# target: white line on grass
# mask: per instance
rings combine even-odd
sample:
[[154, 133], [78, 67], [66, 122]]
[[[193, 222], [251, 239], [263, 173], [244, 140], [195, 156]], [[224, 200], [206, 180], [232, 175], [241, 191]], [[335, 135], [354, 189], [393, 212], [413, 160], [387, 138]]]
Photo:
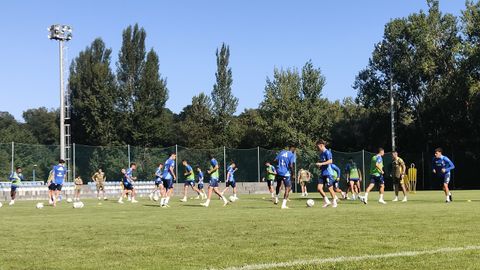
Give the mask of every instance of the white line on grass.
[[424, 255], [428, 255], [440, 253], [448, 253], [465, 251], [472, 250], [480, 250], [480, 246], [467, 246], [465, 247], [454, 247], [442, 248], [434, 250], [406, 251], [402, 252], [371, 255], [354, 256], [348, 257], [344, 256], [328, 258], [309, 259], [303, 260], [296, 260], [287, 262], [273, 263], [256, 264], [233, 267], [224, 268], [224, 270], [258, 270], [282, 267], [291, 267], [298, 266], [315, 265], [329, 263], [349, 262], [375, 259], [379, 259], [397, 257], [410, 257]]

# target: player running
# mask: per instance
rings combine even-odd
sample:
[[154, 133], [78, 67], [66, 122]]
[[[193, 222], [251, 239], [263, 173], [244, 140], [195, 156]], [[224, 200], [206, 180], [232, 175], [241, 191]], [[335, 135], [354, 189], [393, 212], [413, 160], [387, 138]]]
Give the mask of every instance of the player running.
[[182, 163], [185, 168], [185, 171], [184, 175], [186, 178], [186, 180], [184, 184], [184, 197], [179, 201], [183, 202], [187, 202], [187, 194], [188, 190], [187, 190], [189, 186], [193, 189], [192, 190], [196, 192], [198, 196], [200, 196], [200, 192], [198, 188], [196, 187], [195, 186], [195, 174], [193, 169], [188, 163], [186, 160], [183, 160]]
[[151, 193], [149, 195], [149, 199], [152, 200], [158, 200], [162, 191], [164, 189], [163, 184], [161, 177], [162, 176], [163, 164], [161, 163], [160, 162], [155, 172], [155, 178], [154, 182], [155, 186]]
[[305, 197], [309, 196], [308, 195], [307, 188], [307, 183], [310, 183], [312, 175], [311, 174], [308, 170], [301, 168], [298, 173], [297, 183], [299, 183], [301, 187], [302, 195], [300, 196]]
[[[326, 143], [324, 140], [320, 140], [316, 143], [319, 153], [319, 160], [316, 164], [321, 170], [320, 177], [318, 181], [317, 188], [318, 192], [320, 193], [324, 200], [323, 209], [331, 205], [335, 209], [337, 206], [337, 202], [335, 199], [336, 195], [334, 189], [335, 180], [333, 176], [334, 173], [331, 164], [333, 163], [333, 159], [331, 151], [326, 148]], [[332, 198], [332, 202], [327, 198], [326, 194], [323, 190], [324, 185], [326, 185]]]
[[[334, 185], [334, 189], [335, 193], [339, 193], [342, 195], [342, 199], [346, 199], [346, 193], [341, 190], [340, 185], [341, 173], [341, 169], [336, 165], [332, 163], [331, 166], [333, 170], [333, 177], [335, 181]], [[336, 194], [335, 195], [335, 199], [338, 203], [338, 198]]]
[[208, 189], [208, 193], [206, 202], [201, 204], [201, 205], [208, 208], [211, 200], [212, 193], [215, 192], [223, 201], [225, 207], [228, 203], [227, 199], [222, 195], [218, 189], [219, 183], [219, 166], [217, 160], [212, 156], [214, 155], [209, 155], [210, 161], [210, 169], [206, 171], [208, 172], [206, 173], [210, 174], [210, 181]]
[[77, 176], [74, 181], [75, 186], [74, 195], [74, 201], [80, 201], [81, 190], [83, 185], [83, 181], [81, 177], [79, 176]]
[[98, 200], [101, 200], [100, 192], [102, 192], [103, 198], [105, 200], [107, 200], [107, 198], [105, 194], [105, 179], [106, 181], [105, 173], [101, 170], [103, 169], [98, 169], [98, 171], [93, 174], [92, 179], [96, 184], [97, 196]]
[[379, 191], [380, 197], [378, 202], [382, 204], [387, 204], [384, 200], [384, 186], [385, 188], [384, 179], [383, 163], [384, 149], [379, 147], [377, 154], [373, 156], [371, 160], [370, 177], [370, 183], [365, 193], [365, 197], [359, 197], [364, 204], [368, 204], [368, 195], [371, 190], [375, 187], [375, 183], [379, 185]]
[[201, 198], [202, 200], [207, 198], [207, 195], [205, 194], [204, 187], [204, 175], [200, 167], [197, 167], [197, 179], [198, 183], [197, 185], [198, 189], [200, 192], [200, 196], [195, 197], [197, 198], [195, 199], [200, 199], [201, 196]]
[[238, 200], [237, 193], [236, 183], [235, 179], [234, 174], [238, 169], [236, 166], [235, 162], [232, 161], [228, 168], [227, 169], [227, 175], [226, 188], [221, 192], [222, 196], [229, 188], [231, 186], [233, 190], [233, 196], [235, 200]]
[[64, 159], [59, 159], [59, 164], [53, 167], [52, 171], [53, 175], [53, 179], [48, 187], [51, 192], [53, 206], [56, 207], [56, 204], [61, 191], [67, 170], [64, 165], [65, 163]]
[[393, 180], [394, 191], [395, 193], [395, 198], [391, 201], [396, 202], [398, 201], [399, 188], [401, 187], [404, 196], [402, 200], [402, 202], [407, 202], [407, 197], [406, 188], [404, 183], [404, 179], [406, 171], [406, 167], [405, 163], [402, 158], [399, 157], [398, 152], [394, 151], [392, 153], [392, 157], [391, 172], [392, 172], [391, 176]]
[[22, 181], [24, 181], [24, 177], [22, 173], [22, 169], [19, 165], [14, 172], [12, 172], [9, 178], [9, 179], [11, 182], [11, 189], [10, 193], [11, 197], [11, 202], [10, 200], [9, 206], [13, 206], [15, 203], [16, 196], [17, 190], [19, 187]]
[[348, 190], [350, 190], [352, 194], [352, 200], [356, 200], [360, 191], [360, 185], [359, 185], [362, 180], [362, 177], [360, 169], [358, 168], [356, 164], [353, 160], [354, 159], [350, 157], [348, 162], [345, 168], [346, 176], [348, 182], [349, 188], [347, 191], [347, 200], [348, 198]]
[[122, 168], [122, 173], [124, 172], [122, 180], [124, 188], [122, 193], [118, 202], [119, 203], [123, 204], [123, 197], [128, 195], [126, 194], [131, 193], [131, 203], [135, 203], [139, 202], [135, 199], [136, 192], [134, 186], [134, 182], [137, 178], [133, 176], [133, 172], [137, 169], [136, 163], [131, 163], [129, 169], [125, 171]]
[[275, 179], [277, 173], [275, 168], [268, 160], [265, 164], [266, 168], [266, 180], [269, 192], [270, 192], [272, 200], [273, 199], [275, 198], [274, 188], [273, 187], [273, 183]]
[[288, 150], [283, 150], [279, 153], [275, 159], [277, 163], [276, 173], [276, 180], [277, 184], [276, 189], [276, 194], [274, 202], [276, 204], [278, 204], [278, 198], [282, 184], [282, 182], [285, 188], [284, 197], [282, 203], [281, 209], [288, 209], [287, 204], [288, 199], [291, 188], [291, 180], [292, 176], [295, 180], [294, 169], [294, 165], [296, 161], [296, 156], [295, 154], [296, 150], [296, 146], [290, 146]]
[[443, 151], [442, 148], [436, 148], [435, 150], [434, 157], [432, 163], [434, 178], [439, 181], [443, 181], [443, 189], [445, 193], [446, 197], [446, 203], [452, 202], [452, 195], [449, 189], [449, 184], [451, 176], [450, 172], [455, 168], [453, 162], [447, 157], [442, 154]]
[[163, 187], [162, 192], [162, 197], [160, 201], [160, 206], [163, 207], [169, 207], [168, 203], [173, 192], [173, 181], [176, 180], [175, 167], [176, 153], [172, 151], [169, 158], [165, 163], [162, 176]]

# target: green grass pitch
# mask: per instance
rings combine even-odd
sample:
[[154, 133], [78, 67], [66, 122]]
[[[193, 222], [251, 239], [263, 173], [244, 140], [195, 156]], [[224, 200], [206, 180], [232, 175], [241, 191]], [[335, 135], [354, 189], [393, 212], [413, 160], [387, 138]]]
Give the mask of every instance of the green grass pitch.
[[[240, 200], [225, 207], [215, 198], [209, 208], [200, 207], [197, 199], [182, 204], [177, 196], [171, 200], [171, 208], [163, 209], [144, 198], [137, 204], [126, 203], [120, 206], [114, 199], [100, 203], [95, 200], [84, 200], [85, 209], [73, 209], [71, 204], [62, 201], [57, 208], [47, 206], [43, 209], [35, 209], [35, 201], [20, 201], [12, 207], [5, 205], [0, 209], [0, 269], [221, 269], [248, 265], [269, 264], [305, 260], [306, 264], [280, 265], [265, 265], [276, 269], [480, 269], [480, 249], [458, 250], [451, 252], [348, 260], [349, 257], [386, 254], [410, 251], [426, 251], [457, 247], [480, 246], [480, 191], [454, 191], [454, 203], [445, 204], [442, 191], [428, 191], [410, 195], [408, 203], [390, 202], [386, 205], [376, 203], [377, 195], [372, 192], [368, 205], [350, 201], [342, 201], [337, 209], [322, 209], [318, 194], [311, 194], [317, 204], [312, 208], [306, 208], [304, 200], [294, 193], [288, 210], [282, 210], [263, 196], [241, 196]], [[308, 262], [313, 259], [342, 257], [347, 258], [332, 262]], [[387, 192], [386, 199], [392, 199], [392, 192]]]

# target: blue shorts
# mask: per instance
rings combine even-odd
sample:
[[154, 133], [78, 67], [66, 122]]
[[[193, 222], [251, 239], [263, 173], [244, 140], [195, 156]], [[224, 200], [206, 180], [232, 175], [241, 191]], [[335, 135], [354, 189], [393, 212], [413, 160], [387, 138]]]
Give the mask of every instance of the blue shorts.
[[359, 180], [359, 178], [350, 178], [349, 181], [358, 182]]
[[54, 191], [61, 191], [62, 189], [62, 184], [56, 184], [52, 182], [48, 187], [49, 190]]
[[291, 187], [291, 177], [289, 176], [284, 176], [276, 175], [276, 177], [277, 185], [281, 185], [282, 181], [286, 188], [287, 187]]
[[173, 179], [162, 179], [163, 183], [163, 186], [167, 189], [172, 189], [173, 187]]
[[318, 181], [318, 184], [322, 184], [327, 186], [328, 187], [334, 186], [335, 182], [338, 182], [336, 181], [335, 181], [332, 175], [324, 175], [320, 177]]
[[209, 184], [210, 187], [217, 187], [219, 186], [218, 179], [216, 178], [211, 178]]
[[370, 182], [371, 184], [375, 184], [384, 185], [384, 180], [383, 175], [378, 176], [372, 175], [370, 177]]
[[435, 176], [437, 180], [438, 178], [438, 181], [442, 181], [444, 185], [445, 184], [449, 184], [451, 178], [451, 174], [449, 173], [447, 173], [443, 175], [441, 174], [436, 174]]
[[188, 186], [195, 187], [195, 181], [193, 180], [186, 180], [184, 184], [184, 186]]
[[234, 188], [236, 187], [236, 182], [234, 181], [230, 181], [232, 180], [226, 182], [226, 187], [232, 186], [230, 187]]
[[15, 192], [18, 187], [19, 186], [13, 185], [11, 185], [11, 192]]
[[198, 189], [201, 190], [204, 188], [204, 184], [203, 183], [199, 183], [198, 185]]
[[128, 182], [124, 182], [123, 185], [124, 185], [124, 189], [127, 190], [133, 190], [134, 188], [132, 184], [133, 183]]

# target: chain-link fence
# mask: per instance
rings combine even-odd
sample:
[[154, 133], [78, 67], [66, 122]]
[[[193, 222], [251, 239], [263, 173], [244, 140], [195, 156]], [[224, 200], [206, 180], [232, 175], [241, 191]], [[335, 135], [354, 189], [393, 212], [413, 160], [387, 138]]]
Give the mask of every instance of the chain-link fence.
[[[128, 146], [97, 146], [73, 145], [73, 156], [70, 162], [72, 168], [69, 168], [71, 177], [81, 176], [85, 182], [90, 181], [91, 176], [97, 169], [103, 169], [108, 181], [118, 181], [121, 177], [120, 172], [121, 168], [127, 168], [130, 162], [137, 162], [137, 176], [140, 181], [148, 181], [152, 180], [159, 163], [164, 163], [171, 153], [177, 153], [176, 169], [178, 177], [177, 182], [185, 182], [184, 169], [181, 161], [186, 160], [194, 169], [200, 168], [204, 171], [209, 168], [210, 155], [218, 160], [220, 179], [224, 181], [226, 174], [226, 169], [232, 161], [237, 164], [236, 180], [240, 182], [260, 182], [265, 176], [265, 161], [273, 162], [278, 150], [271, 150], [262, 148], [242, 149], [233, 149], [222, 147], [211, 149], [193, 149], [181, 146], [174, 146], [162, 148], [151, 148]], [[25, 178], [29, 180], [45, 181], [52, 166], [58, 161], [59, 153], [59, 146], [33, 145], [14, 143], [0, 144], [0, 181], [6, 181], [12, 169], [16, 166], [22, 166]], [[456, 166], [452, 176], [452, 187], [457, 188], [480, 188], [480, 183], [476, 181], [477, 171], [480, 166], [480, 157], [477, 153], [463, 152], [445, 153], [452, 159]], [[438, 189], [442, 185], [432, 180], [431, 167], [432, 154], [421, 153], [399, 153], [408, 167], [413, 166], [417, 167], [417, 189]], [[332, 150], [334, 162], [342, 171], [340, 187], [346, 189], [345, 168], [350, 158], [354, 161], [361, 172], [364, 180], [362, 186], [368, 185], [370, 164], [373, 153], [364, 150], [355, 152], [342, 152]], [[319, 175], [319, 170], [315, 165], [319, 154], [313, 149], [298, 149], [296, 169], [308, 169], [313, 175], [314, 181], [308, 185], [310, 190], [315, 190], [316, 180]], [[386, 186], [391, 190], [392, 182], [390, 176], [391, 153], [387, 153], [384, 158]]]

